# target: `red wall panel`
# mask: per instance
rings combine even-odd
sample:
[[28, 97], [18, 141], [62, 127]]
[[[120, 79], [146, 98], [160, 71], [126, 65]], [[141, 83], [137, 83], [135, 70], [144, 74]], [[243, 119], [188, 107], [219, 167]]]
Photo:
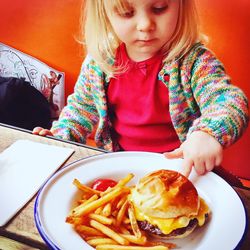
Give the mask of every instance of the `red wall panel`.
[[84, 53], [81, 46], [76, 40], [79, 36], [79, 19], [81, 4], [81, 0], [38, 0], [34, 1], [22, 0], [16, 0], [12, 1], [6, 0], [2, 0], [0, 7], [1, 24], [0, 41], [35, 57], [46, 63], [52, 67], [65, 72], [66, 78], [66, 88], [65, 92], [66, 96], [72, 92], [74, 84], [78, 74]]
[[[66, 73], [66, 96], [72, 92], [80, 67], [84, 53], [76, 39], [79, 33], [79, 19], [81, 4], [81, 0], [38, 0], [34, 1], [22, 0], [1, 0], [0, 12], [1, 24], [0, 41], [31, 55], [43, 61], [53, 67]], [[214, 0], [197, 0], [199, 11], [200, 11], [203, 30], [210, 38], [209, 46], [223, 62], [228, 73], [232, 78], [233, 83], [241, 87], [250, 99], [249, 68], [250, 65], [249, 61], [250, 55], [249, 49], [250, 41], [250, 22], [248, 21], [250, 14], [250, 0], [244, 0], [232, 1], [222, 0], [218, 1]], [[250, 178], [250, 165], [248, 156], [250, 152], [250, 128], [247, 132], [235, 145], [225, 151], [224, 166], [235, 174], [245, 177]]]
[[[250, 0], [244, 0], [233, 1], [223, 0], [218, 1], [212, 0], [201, 0], [197, 2], [201, 16], [201, 20], [204, 33], [207, 34], [210, 40], [208, 45], [216, 54], [219, 58], [223, 62], [227, 72], [231, 77], [233, 83], [243, 89], [250, 101], [250, 82], [249, 78], [250, 62], [250, 52], [249, 48], [250, 42], [250, 24], [249, 20], [250, 14]], [[223, 165], [237, 175], [250, 179], [250, 165], [249, 161], [250, 149], [250, 129], [249, 127], [244, 135], [236, 144], [225, 150]]]

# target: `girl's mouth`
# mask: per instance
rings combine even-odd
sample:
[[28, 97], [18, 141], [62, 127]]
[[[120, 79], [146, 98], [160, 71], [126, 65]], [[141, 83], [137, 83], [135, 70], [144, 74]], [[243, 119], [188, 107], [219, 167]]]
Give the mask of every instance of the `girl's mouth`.
[[146, 40], [141, 39], [140, 40], [136, 40], [137, 43], [143, 45], [148, 45], [153, 43], [153, 41], [154, 43], [156, 39], [144, 39]]

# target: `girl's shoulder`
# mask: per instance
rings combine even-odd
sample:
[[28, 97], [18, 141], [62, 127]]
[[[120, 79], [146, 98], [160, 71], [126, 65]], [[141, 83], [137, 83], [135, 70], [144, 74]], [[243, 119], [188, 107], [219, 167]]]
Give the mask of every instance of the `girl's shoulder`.
[[224, 68], [222, 64], [216, 56], [213, 51], [208, 48], [203, 44], [199, 42], [193, 45], [184, 55], [170, 62], [164, 62], [162, 70], [163, 74], [170, 71], [180, 71], [178, 70], [184, 71], [187, 73], [191, 71], [192, 71], [193, 67], [195, 67], [201, 64], [211, 63], [214, 64], [222, 66]]
[[87, 54], [87, 55], [84, 60], [82, 65], [82, 69], [83, 71], [87, 69], [91, 69], [95, 71], [100, 72], [101, 70], [100, 66], [98, 65], [91, 55]]
[[[81, 73], [93, 75], [92, 76], [103, 78], [104, 81], [105, 79], [105, 82], [108, 82], [111, 76], [106, 74], [102, 69], [99, 64], [100, 63], [97, 63], [95, 59], [89, 54], [88, 53], [84, 60], [82, 64], [81, 71]], [[111, 65], [114, 63], [114, 59], [110, 58], [108, 63]]]
[[215, 53], [203, 44], [199, 42], [199, 43], [194, 44], [194, 45], [183, 57], [179, 59], [181, 65], [185, 67], [192, 66], [196, 63], [197, 64], [207, 62], [205, 63], [211, 62], [215, 62], [219, 64], [222, 64], [216, 56]]

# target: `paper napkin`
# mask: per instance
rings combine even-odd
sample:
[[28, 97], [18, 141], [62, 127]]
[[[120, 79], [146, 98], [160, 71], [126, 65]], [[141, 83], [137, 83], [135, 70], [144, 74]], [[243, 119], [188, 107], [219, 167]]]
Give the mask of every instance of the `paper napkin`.
[[0, 226], [4, 225], [28, 202], [51, 175], [67, 160], [74, 151], [73, 149], [60, 147], [58, 146], [44, 144], [27, 140], [18, 140], [0, 154], [0, 205], [1, 203], [0, 212]]

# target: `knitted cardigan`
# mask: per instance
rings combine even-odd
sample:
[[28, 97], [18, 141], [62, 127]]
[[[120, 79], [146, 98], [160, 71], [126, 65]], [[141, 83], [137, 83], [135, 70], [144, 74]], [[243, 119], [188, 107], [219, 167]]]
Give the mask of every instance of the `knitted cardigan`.
[[[159, 80], [163, 82], [169, 90], [169, 110], [173, 125], [181, 142], [185, 141], [186, 137], [194, 131], [200, 130], [206, 132], [214, 137], [220, 142], [223, 147], [227, 147], [236, 141], [240, 137], [247, 126], [248, 122], [248, 104], [247, 99], [243, 92], [237, 87], [231, 84], [229, 76], [225, 72], [222, 63], [216, 58], [214, 54], [198, 42], [183, 58], [171, 62], [163, 63], [163, 66], [158, 75]], [[88, 136], [95, 131], [95, 140], [97, 147], [112, 151], [119, 150], [111, 138], [111, 134], [110, 129], [112, 125], [109, 119], [106, 92], [110, 77], [104, 74], [100, 68], [90, 56], [87, 56], [82, 66], [82, 69], [75, 86], [74, 93], [68, 97], [67, 104], [63, 109], [60, 115], [59, 120], [54, 122], [51, 129], [52, 133], [57, 137], [82, 143], [86, 143]], [[170, 76], [168, 82], [164, 79], [165, 74]]]

